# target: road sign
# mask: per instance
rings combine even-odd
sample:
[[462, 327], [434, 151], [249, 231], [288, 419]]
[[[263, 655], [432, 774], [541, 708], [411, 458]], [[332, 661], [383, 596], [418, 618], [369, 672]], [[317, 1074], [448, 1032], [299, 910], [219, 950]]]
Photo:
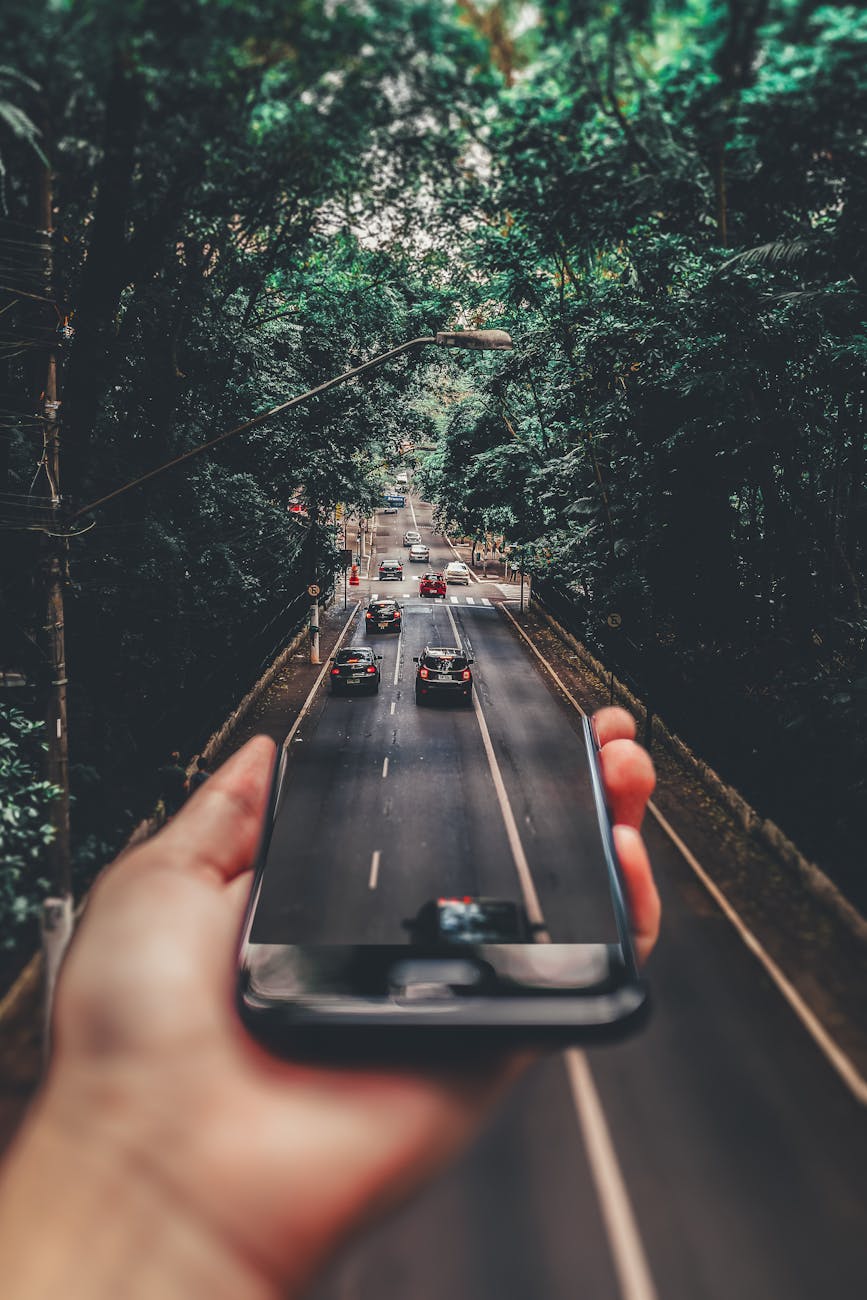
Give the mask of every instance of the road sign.
[[613, 629], [617, 629], [621, 626], [622, 620], [620, 613], [612, 613], [607, 616], [606, 622], [608, 626]]
[[316, 584], [310, 584], [307, 589], [308, 595], [312, 598], [317, 597], [320, 593], [320, 587]]

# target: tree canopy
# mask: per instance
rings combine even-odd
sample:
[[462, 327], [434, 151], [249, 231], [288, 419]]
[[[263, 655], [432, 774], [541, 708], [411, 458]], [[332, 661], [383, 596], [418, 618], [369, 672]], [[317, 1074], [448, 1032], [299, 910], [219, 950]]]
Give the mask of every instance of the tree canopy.
[[[441, 514], [465, 530], [500, 534], [570, 607], [581, 636], [652, 691], [694, 742], [818, 853], [817, 810], [840, 829], [829, 855], [845, 856], [847, 811], [863, 791], [867, 702], [864, 454], [866, 173], [863, 165], [867, 20], [860, 8], [801, 0], [698, 0], [675, 2], [369, 0], [364, 4], [302, 0], [145, 0], [118, 6], [104, 0], [8, 1], [0, 23], [6, 67], [0, 77], [0, 309], [0, 510], [3, 534], [0, 660], [41, 680], [40, 525], [47, 495], [41, 440], [46, 339], [62, 334], [63, 495], [78, 506], [233, 425], [407, 338], [451, 326], [505, 326], [519, 344], [510, 356], [406, 360], [331, 392], [108, 505], [72, 543], [67, 605], [78, 835], [114, 833], [106, 802], [120, 825], [156, 755], [183, 739], [191, 748], [299, 622], [314, 543], [323, 572], [334, 559], [333, 534], [303, 526], [285, 508], [296, 493], [313, 506], [312, 528], [338, 503], [368, 510], [401, 441], [436, 446], [420, 456], [422, 481]], [[50, 160], [55, 230], [49, 267], [37, 195]], [[619, 643], [604, 630], [612, 610], [624, 619]]]

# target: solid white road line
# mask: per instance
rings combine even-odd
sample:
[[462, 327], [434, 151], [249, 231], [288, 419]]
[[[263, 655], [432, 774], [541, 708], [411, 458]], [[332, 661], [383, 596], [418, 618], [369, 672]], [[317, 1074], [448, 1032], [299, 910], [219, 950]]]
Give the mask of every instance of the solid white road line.
[[[535, 886], [499, 766], [477, 692], [473, 689], [473, 704], [506, 832], [519, 880], [527, 914], [532, 924], [544, 926], [544, 919]], [[456, 645], [463, 645], [451, 608], [445, 607], [451, 625]], [[546, 931], [538, 936], [541, 942], [550, 942]]]
[[389, 758], [390, 757], [386, 756], [383, 761], [382, 776], [383, 780], [387, 777], [389, 765]]
[[401, 664], [401, 657], [400, 659], [402, 644], [402, 631], [398, 635], [397, 650], [394, 672], [393, 685], [397, 685], [399, 677]]
[[418, 532], [418, 526], [411, 495], [407, 494], [406, 500], [408, 502], [412, 517], [413, 523], [413, 528]]
[[599, 1095], [584, 1053], [575, 1048], [564, 1052], [565, 1065], [590, 1167], [623, 1300], [655, 1300], [657, 1295], [642, 1242]]
[[381, 851], [377, 850], [373, 852], [369, 877], [369, 889], [374, 890], [377, 886], [378, 877], [381, 855]]
[[[584, 1054], [572, 1048], [564, 1054], [571, 1091], [605, 1227], [613, 1263], [619, 1281], [622, 1300], [656, 1300], [657, 1296], [635, 1217], [599, 1096]], [[478, 695], [474, 688], [473, 702], [500, 809], [520, 883], [526, 912], [531, 923], [545, 926], [540, 904]], [[446, 609], [457, 644], [461, 642], [452, 612]], [[538, 933], [538, 942], [551, 942], [547, 929]]]
[[[867, 1105], [867, 1082], [848, 1055], [839, 1047], [752, 931], [745, 923], [652, 800], [649, 800], [648, 810], [671, 841], [736, 931], [746, 947], [756, 957], [813, 1040], [858, 1102]], [[553, 667], [542, 654], [508, 609], [501, 606], [504, 613], [577, 711], [583, 715], [585, 711], [565, 685]]]
[[[287, 749], [291, 744], [300, 725], [314, 698], [317, 691], [330, 667], [330, 660], [325, 661], [297, 717], [283, 743], [283, 749]], [[360, 602], [356, 602], [343, 627], [334, 648], [334, 654], [338, 650], [348, 630], [360, 607]]]

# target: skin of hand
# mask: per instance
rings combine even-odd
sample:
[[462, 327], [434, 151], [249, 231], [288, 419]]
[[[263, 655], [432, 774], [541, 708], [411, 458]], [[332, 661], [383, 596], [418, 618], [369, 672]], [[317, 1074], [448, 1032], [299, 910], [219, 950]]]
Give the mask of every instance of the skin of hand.
[[[234, 1008], [238, 937], [274, 759], [272, 742], [259, 736], [216, 771], [163, 831], [113, 864], [97, 882], [63, 970], [55, 1002], [52, 1061], [45, 1086], [13, 1149], [0, 1184], [0, 1251], [5, 1251], [4, 1290], [18, 1300], [57, 1291], [67, 1296], [254, 1297], [297, 1295], [336, 1245], [417, 1186], [462, 1145], [526, 1058], [497, 1059], [465, 1069], [328, 1068], [277, 1060], [248, 1037]], [[659, 903], [639, 828], [655, 780], [651, 760], [634, 742], [634, 723], [623, 709], [604, 709], [595, 718], [605, 780], [641, 959], [647, 958], [659, 932]], [[39, 1258], [19, 1256], [28, 1229], [27, 1203], [41, 1219]], [[74, 1279], [60, 1286], [66, 1234], [77, 1251]], [[45, 1229], [53, 1197], [67, 1188], [61, 1222]]]

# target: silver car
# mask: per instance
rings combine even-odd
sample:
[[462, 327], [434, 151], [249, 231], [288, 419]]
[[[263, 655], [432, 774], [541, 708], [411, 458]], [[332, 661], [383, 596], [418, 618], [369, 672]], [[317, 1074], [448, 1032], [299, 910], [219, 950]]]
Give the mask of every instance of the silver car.
[[444, 571], [445, 580], [447, 584], [458, 584], [469, 585], [470, 581], [469, 570], [467, 565], [459, 561], [455, 561], [448, 564]]
[[404, 533], [403, 542], [404, 546], [411, 546], [422, 541], [420, 533], [414, 530], [409, 530]]
[[425, 544], [419, 543], [411, 546], [409, 552], [409, 561], [412, 563], [429, 563], [430, 556], [429, 547]]

